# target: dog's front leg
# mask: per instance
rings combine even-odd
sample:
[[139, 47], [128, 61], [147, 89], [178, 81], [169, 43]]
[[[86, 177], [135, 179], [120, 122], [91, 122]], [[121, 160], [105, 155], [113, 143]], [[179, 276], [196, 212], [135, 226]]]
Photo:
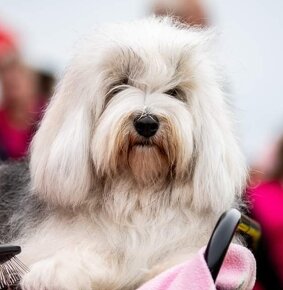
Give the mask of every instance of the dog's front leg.
[[21, 282], [21, 288], [24, 290], [103, 290], [106, 277], [108, 272], [100, 256], [84, 252], [63, 250], [57, 252], [55, 255], [37, 262], [30, 267], [30, 271], [23, 278]]

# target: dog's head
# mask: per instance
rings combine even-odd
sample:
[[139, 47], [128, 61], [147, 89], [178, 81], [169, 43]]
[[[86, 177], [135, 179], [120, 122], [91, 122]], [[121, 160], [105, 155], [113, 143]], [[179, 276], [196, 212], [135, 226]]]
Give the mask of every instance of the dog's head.
[[168, 19], [151, 19], [133, 23], [108, 26], [97, 32], [95, 37], [86, 41], [68, 69], [50, 104], [40, 127], [33, 141], [31, 152], [31, 172], [33, 185], [39, 194], [54, 203], [77, 205], [87, 198], [98, 180], [113, 180], [119, 178], [131, 179], [138, 187], [152, 187], [173, 182], [177, 186], [190, 184], [188, 197], [196, 208], [204, 208], [217, 206], [231, 202], [241, 190], [245, 174], [242, 158], [231, 130], [229, 115], [224, 99], [219, 74], [210, 54], [210, 34], [206, 31], [178, 26]]

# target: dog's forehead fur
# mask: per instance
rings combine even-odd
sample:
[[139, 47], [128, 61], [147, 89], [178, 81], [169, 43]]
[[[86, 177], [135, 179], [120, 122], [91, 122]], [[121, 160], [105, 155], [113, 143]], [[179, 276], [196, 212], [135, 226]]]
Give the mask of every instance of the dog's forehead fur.
[[118, 82], [122, 79], [126, 78], [135, 83], [136, 86], [146, 84], [147, 89], [152, 90], [158, 89], [167, 85], [170, 88], [183, 83], [185, 84], [191, 81], [195, 77], [194, 70], [206, 57], [212, 33], [204, 29], [182, 25], [168, 18], [153, 18], [142, 21], [135, 22], [127, 26], [123, 24], [110, 25], [97, 30], [96, 32], [85, 39], [82, 44], [77, 56], [74, 61], [78, 73], [88, 72], [95, 68], [99, 67], [100, 72], [108, 77], [107, 81], [114, 83]]

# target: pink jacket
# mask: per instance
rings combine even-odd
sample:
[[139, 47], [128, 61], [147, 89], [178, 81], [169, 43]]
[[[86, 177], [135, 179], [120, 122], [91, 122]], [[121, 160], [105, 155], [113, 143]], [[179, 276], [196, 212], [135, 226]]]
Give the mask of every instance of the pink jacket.
[[281, 280], [283, 286], [283, 185], [276, 181], [269, 181], [261, 184], [255, 188], [249, 190], [252, 204], [252, 212], [256, 220], [261, 224], [263, 233], [265, 234], [267, 242], [269, 246], [269, 250], [271, 258], [273, 261]]

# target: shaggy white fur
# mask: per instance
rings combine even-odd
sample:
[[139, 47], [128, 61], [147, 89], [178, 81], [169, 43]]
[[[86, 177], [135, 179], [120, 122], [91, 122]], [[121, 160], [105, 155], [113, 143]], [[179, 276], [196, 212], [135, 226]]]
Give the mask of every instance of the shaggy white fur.
[[[167, 18], [161, 19], [152, 18], [132, 23], [111, 25], [102, 28], [84, 42], [68, 68], [49, 106], [31, 147], [31, 186], [35, 194], [50, 206], [50, 212], [41, 224], [19, 240], [23, 250], [21, 259], [31, 267], [31, 271], [23, 278], [22, 285], [23, 290], [75, 290], [126, 290], [135, 289], [151, 277], [171, 266], [186, 259], [199, 248], [207, 243], [215, 222], [221, 213], [232, 206], [241, 194], [246, 174], [244, 162], [231, 128], [230, 113], [226, 104], [218, 68], [211, 52], [211, 35], [209, 31], [182, 26]], [[134, 125], [136, 118], [155, 115], [159, 120], [159, 128], [154, 136], [146, 138], [138, 133]]]

